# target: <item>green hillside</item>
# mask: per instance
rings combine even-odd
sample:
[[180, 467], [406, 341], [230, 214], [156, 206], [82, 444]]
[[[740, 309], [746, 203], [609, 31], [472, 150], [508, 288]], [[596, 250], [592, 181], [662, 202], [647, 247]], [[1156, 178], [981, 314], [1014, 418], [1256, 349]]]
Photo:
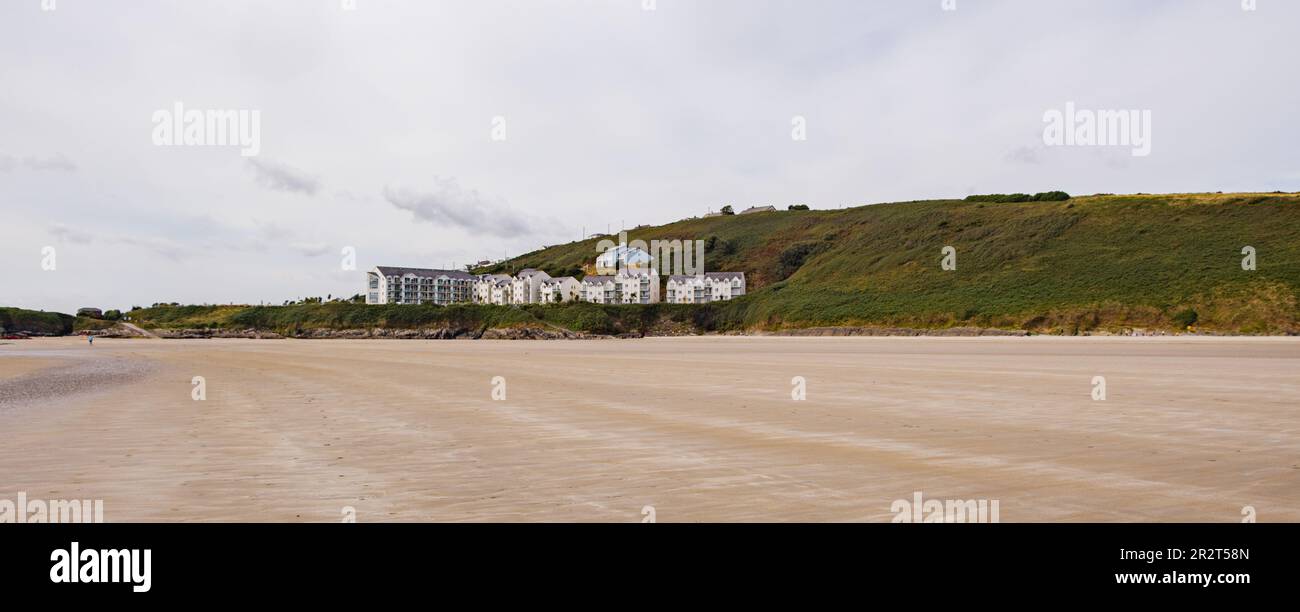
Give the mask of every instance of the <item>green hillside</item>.
[[66, 335], [73, 331], [74, 322], [76, 318], [70, 315], [52, 312], [36, 311], [10, 307], [0, 307], [0, 331], [7, 333], [15, 333], [24, 332], [36, 335]]
[[[828, 211], [785, 211], [694, 219], [629, 232], [628, 239], [693, 239], [709, 241], [706, 269], [746, 271], [751, 295], [715, 309], [719, 328], [771, 329], [818, 326], [996, 327], [1065, 333], [1131, 327], [1175, 329], [1193, 321], [1198, 329], [1248, 333], [1295, 333], [1300, 331], [1300, 197], [1296, 194], [1177, 194], [1079, 197], [1063, 201], [1000, 203], [947, 200], [883, 204]], [[597, 238], [526, 254], [485, 271], [514, 271], [528, 266], [570, 275], [595, 256]], [[940, 270], [941, 248], [949, 244], [957, 250], [957, 271]], [[1241, 249], [1248, 244], [1258, 250], [1257, 270], [1241, 270]]]

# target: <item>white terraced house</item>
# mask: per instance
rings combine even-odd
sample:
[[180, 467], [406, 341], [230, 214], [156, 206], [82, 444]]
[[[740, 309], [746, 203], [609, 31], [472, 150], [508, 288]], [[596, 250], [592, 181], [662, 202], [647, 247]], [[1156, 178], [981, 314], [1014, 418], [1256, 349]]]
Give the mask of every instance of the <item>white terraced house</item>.
[[615, 277], [603, 275], [591, 275], [584, 277], [582, 283], [582, 297], [584, 301], [601, 304], [611, 304], [618, 303], [619, 296], [618, 285], [615, 281]]
[[710, 272], [703, 275], [674, 275], [669, 278], [666, 288], [667, 301], [671, 303], [705, 303], [713, 301], [724, 301], [746, 294], [746, 280], [743, 272]]
[[582, 282], [582, 300], [595, 303], [608, 304], [641, 304], [658, 303], [660, 297], [658, 273], [652, 270], [625, 270], [616, 275], [594, 275], [585, 277]]
[[493, 290], [499, 281], [512, 281], [511, 277], [503, 274], [484, 274], [478, 276], [474, 286], [474, 303], [489, 304], [495, 303], [493, 296]]
[[660, 278], [656, 270], [650, 269], [626, 269], [621, 271], [614, 277], [620, 287], [618, 292], [620, 303], [629, 304], [643, 304], [658, 303], [660, 299]]
[[491, 289], [491, 296], [490, 303], [503, 306], [509, 305], [513, 303], [513, 280], [508, 277], [506, 279], [495, 281]]
[[541, 298], [541, 283], [552, 278], [547, 273], [539, 270], [529, 268], [521, 271], [514, 277], [512, 289], [512, 302], [518, 304], [539, 303]]
[[476, 277], [465, 272], [450, 270], [378, 266], [367, 274], [366, 304], [445, 304], [469, 302], [473, 301], [473, 287]]
[[580, 300], [583, 294], [583, 285], [572, 277], [567, 276], [544, 280], [541, 285], [541, 303], [555, 303], [575, 301]]

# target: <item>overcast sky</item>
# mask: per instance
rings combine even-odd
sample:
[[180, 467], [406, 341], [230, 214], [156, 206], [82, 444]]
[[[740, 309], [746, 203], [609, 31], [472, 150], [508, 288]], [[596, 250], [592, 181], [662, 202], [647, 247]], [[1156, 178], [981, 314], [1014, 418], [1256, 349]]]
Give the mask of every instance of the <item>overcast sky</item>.
[[[802, 203], [818, 208], [982, 193], [1063, 189], [1072, 193], [1300, 190], [1300, 35], [1300, 1], [1259, 0], [1255, 11], [1244, 11], [1241, 0], [956, 0], [956, 11], [944, 11], [941, 0], [656, 0], [648, 11], [641, 0], [358, 0], [351, 11], [339, 0], [57, 0], [45, 11], [40, 0], [2, 0], [0, 18], [0, 304], [68, 312], [82, 306], [122, 308], [156, 302], [247, 303], [362, 292], [364, 270], [377, 265], [445, 267], [578, 239], [583, 231], [667, 222], [721, 207]], [[1069, 102], [1085, 109], [1151, 110], [1151, 154], [1138, 158], [1126, 147], [1046, 147], [1043, 114]], [[258, 110], [261, 151], [244, 157], [239, 147], [155, 146], [153, 114], [178, 102], [198, 110]], [[357, 271], [341, 270], [343, 247], [356, 249]], [[806, 119], [806, 141], [791, 138], [795, 116]], [[46, 246], [55, 247], [55, 270], [41, 269]]]

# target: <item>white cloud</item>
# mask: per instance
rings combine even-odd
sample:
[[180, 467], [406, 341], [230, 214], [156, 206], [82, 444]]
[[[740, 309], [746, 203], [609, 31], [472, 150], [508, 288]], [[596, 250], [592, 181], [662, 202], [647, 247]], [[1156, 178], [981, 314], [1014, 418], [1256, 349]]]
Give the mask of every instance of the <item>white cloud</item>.
[[61, 153], [46, 157], [30, 156], [18, 157], [0, 153], [0, 172], [9, 172], [18, 167], [22, 167], [30, 170], [41, 171], [75, 172], [78, 167], [69, 159]]
[[322, 243], [306, 243], [296, 242], [288, 245], [294, 250], [306, 256], [313, 257], [318, 257], [326, 254], [332, 252], [331, 248], [328, 244]]
[[386, 187], [383, 194], [386, 201], [398, 209], [410, 211], [416, 219], [434, 224], [460, 229], [472, 235], [488, 235], [501, 237], [528, 236], [549, 236], [555, 233], [556, 225], [553, 221], [536, 219], [531, 216], [512, 210], [501, 200], [487, 198], [475, 190], [463, 190], [454, 178], [442, 179], [436, 177], [432, 180], [433, 190], [428, 192], [414, 192]]
[[320, 180], [303, 171], [286, 164], [258, 157], [249, 157], [246, 162], [253, 169], [257, 183], [271, 190], [302, 193], [309, 195], [315, 195], [321, 187]]

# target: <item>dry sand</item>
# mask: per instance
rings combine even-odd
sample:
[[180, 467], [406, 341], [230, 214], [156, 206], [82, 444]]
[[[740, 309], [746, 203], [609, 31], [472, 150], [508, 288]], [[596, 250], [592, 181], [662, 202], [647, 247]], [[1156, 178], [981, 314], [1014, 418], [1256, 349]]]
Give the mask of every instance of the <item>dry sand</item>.
[[[339, 521], [346, 505], [355, 508], [357, 521], [640, 521], [642, 506], [654, 505], [658, 521], [890, 521], [892, 502], [922, 490], [926, 499], [997, 499], [1002, 521], [1240, 521], [1242, 506], [1254, 505], [1260, 521], [1300, 521], [1300, 338], [833, 338], [711, 337], [589, 341], [181, 340], [38, 339], [0, 345], [0, 427], [0, 498], [103, 498], [107, 521]], [[86, 384], [68, 383], [68, 371], [115, 372]], [[207, 401], [191, 400], [191, 377], [205, 376]], [[807, 378], [807, 401], [791, 400], [793, 376]], [[1107, 377], [1107, 400], [1092, 401], [1092, 377]], [[507, 398], [494, 402], [492, 378], [505, 376]]]

